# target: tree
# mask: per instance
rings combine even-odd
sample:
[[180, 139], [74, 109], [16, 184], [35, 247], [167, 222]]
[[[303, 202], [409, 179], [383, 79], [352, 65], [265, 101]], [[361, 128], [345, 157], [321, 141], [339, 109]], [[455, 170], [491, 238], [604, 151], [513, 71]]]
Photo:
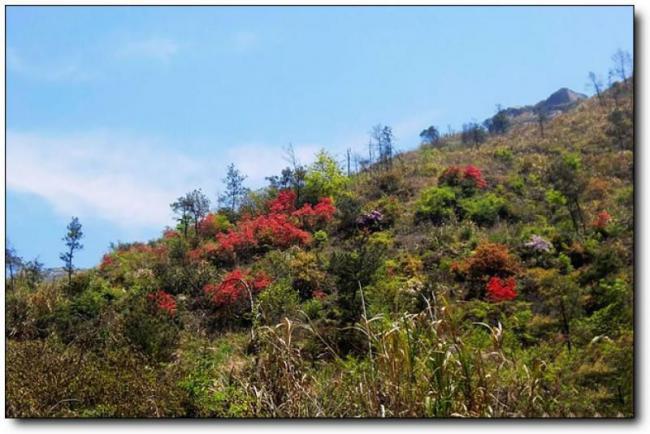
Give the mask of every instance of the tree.
[[44, 264], [39, 261], [38, 258], [32, 260], [24, 263], [21, 269], [21, 278], [25, 283], [27, 287], [31, 289], [35, 289], [40, 282], [44, 279]]
[[567, 207], [574, 227], [577, 232], [586, 230], [584, 217], [581, 205], [581, 198], [586, 186], [586, 181], [583, 172], [581, 159], [579, 155], [574, 153], [566, 153], [555, 158], [551, 164], [547, 173], [547, 180], [552, 187], [561, 193], [565, 199], [564, 201]]
[[544, 126], [548, 119], [548, 115], [544, 109], [540, 107], [540, 108], [535, 109], [534, 114], [535, 112], [536, 119], [540, 130], [540, 134], [543, 139], [544, 137]]
[[632, 68], [632, 59], [629, 52], [618, 49], [612, 56], [612, 60], [614, 65], [610, 73], [624, 83], [628, 77], [628, 73]]
[[292, 189], [296, 195], [296, 203], [300, 204], [302, 199], [302, 195], [305, 184], [305, 177], [307, 172], [307, 168], [301, 164], [296, 156], [292, 145], [290, 144], [285, 150], [286, 154], [285, 159], [289, 164], [289, 166], [282, 170], [280, 176], [275, 175], [266, 178], [269, 182], [271, 187], [277, 190]]
[[487, 134], [485, 128], [481, 126], [475, 122], [471, 122], [463, 125], [461, 135], [461, 140], [463, 144], [473, 144], [476, 148], [487, 139]]
[[506, 133], [510, 126], [510, 120], [505, 112], [500, 105], [497, 105], [497, 113], [491, 118], [486, 121], [485, 124], [486, 127], [490, 133], [498, 135]]
[[376, 147], [379, 161], [385, 168], [392, 164], [392, 159], [394, 151], [394, 136], [391, 127], [378, 124], [372, 128], [371, 135], [371, 142]]
[[15, 249], [7, 243], [5, 250], [5, 266], [9, 273], [10, 283], [10, 287], [12, 291], [14, 288], [14, 280], [15, 276], [22, 266], [23, 262], [21, 258], [17, 255]]
[[347, 184], [348, 179], [344, 174], [336, 160], [329, 154], [325, 150], [321, 150], [316, 156], [316, 160], [312, 163], [307, 171], [305, 178], [305, 189], [310, 200], [316, 202], [322, 197], [337, 197]]
[[196, 189], [179, 198], [173, 203], [170, 206], [174, 212], [179, 215], [179, 222], [183, 228], [184, 236], [187, 237], [188, 226], [192, 223], [194, 224], [195, 236], [198, 236], [198, 226], [201, 218], [208, 214], [210, 205], [210, 202], [207, 196], [203, 193], [201, 189]]
[[83, 236], [82, 226], [77, 217], [73, 217], [67, 228], [67, 233], [63, 240], [68, 250], [60, 254], [60, 258], [64, 263], [64, 269], [68, 275], [68, 282], [71, 283], [72, 275], [74, 271], [73, 261], [75, 252], [84, 248], [80, 241]]
[[609, 124], [605, 131], [606, 135], [612, 138], [616, 143], [620, 149], [633, 149], [633, 123], [632, 114], [627, 110], [617, 107], [608, 115], [608, 120]]
[[597, 96], [597, 98], [601, 107], [604, 106], [604, 103], [602, 95], [602, 88], [603, 86], [602, 81], [599, 77], [598, 78], [594, 72], [589, 72], [589, 81], [593, 89]]
[[430, 126], [423, 130], [419, 135], [422, 140], [422, 144], [429, 144], [433, 146], [437, 145], [440, 140], [440, 134], [438, 130], [435, 126]]
[[226, 177], [222, 180], [226, 188], [224, 193], [219, 198], [219, 202], [229, 209], [234, 213], [235, 213], [244, 198], [248, 192], [248, 189], [243, 184], [247, 176], [242, 174], [235, 166], [232, 162], [228, 167]]

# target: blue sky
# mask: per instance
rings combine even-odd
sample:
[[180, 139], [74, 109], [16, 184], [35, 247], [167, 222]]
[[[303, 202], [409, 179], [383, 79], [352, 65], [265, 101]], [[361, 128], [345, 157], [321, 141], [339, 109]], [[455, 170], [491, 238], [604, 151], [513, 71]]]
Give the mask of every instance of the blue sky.
[[153, 7], [7, 7], [7, 238], [23, 258], [37, 257], [48, 266], [58, 266], [65, 226], [73, 214], [80, 217], [86, 235], [77, 264], [85, 268], [97, 263], [112, 241], [146, 240], [157, 237], [165, 225], [174, 224], [168, 204], [183, 193], [199, 186], [215, 201], [227, 164], [233, 162], [249, 176], [248, 186], [259, 187], [285, 165], [282, 149], [291, 142], [303, 163], [322, 147], [341, 157], [346, 147], [363, 150], [372, 126], [379, 123], [393, 125], [400, 150], [417, 147], [419, 131], [430, 125], [458, 128], [466, 121], [486, 119], [497, 105], [510, 106], [537, 102], [562, 86], [587, 93], [586, 80], [589, 70], [606, 77], [612, 53], [619, 48], [633, 52], [632, 7], [268, 7], [174, 8]]

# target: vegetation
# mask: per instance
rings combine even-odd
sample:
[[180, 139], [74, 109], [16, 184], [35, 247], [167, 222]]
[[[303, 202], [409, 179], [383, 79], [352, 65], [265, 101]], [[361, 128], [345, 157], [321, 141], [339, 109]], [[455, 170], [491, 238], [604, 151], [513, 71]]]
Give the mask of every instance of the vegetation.
[[242, 185], [246, 177], [230, 165], [220, 209], [211, 209], [207, 198], [198, 189], [171, 204], [179, 223], [151, 242], [114, 245], [96, 268], [71, 273], [81, 226], [69, 227], [69, 275], [64, 279], [44, 279], [41, 263], [20, 259], [13, 249], [7, 247], [6, 328], [7, 348], [6, 413], [13, 417], [633, 417], [633, 224], [632, 84], [623, 58], [616, 58], [620, 80], [561, 115], [539, 121], [509, 124], [500, 109], [487, 130], [472, 122], [459, 134], [441, 135], [434, 126], [423, 130], [421, 149], [397, 154], [390, 126], [374, 128], [375, 160], [348, 175], [332, 156], [323, 150], [307, 168], [294, 160], [262, 190], [250, 192]]

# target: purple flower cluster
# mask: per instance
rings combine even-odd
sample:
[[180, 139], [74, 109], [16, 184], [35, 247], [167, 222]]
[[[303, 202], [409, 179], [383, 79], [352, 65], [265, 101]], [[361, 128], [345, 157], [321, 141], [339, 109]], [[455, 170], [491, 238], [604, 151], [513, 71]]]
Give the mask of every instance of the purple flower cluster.
[[356, 220], [357, 225], [363, 228], [377, 228], [380, 226], [383, 219], [383, 215], [379, 210], [374, 210], [367, 213], [362, 213]]
[[538, 235], [532, 235], [530, 241], [524, 244], [525, 246], [537, 251], [549, 252], [551, 248], [551, 243], [546, 240]]

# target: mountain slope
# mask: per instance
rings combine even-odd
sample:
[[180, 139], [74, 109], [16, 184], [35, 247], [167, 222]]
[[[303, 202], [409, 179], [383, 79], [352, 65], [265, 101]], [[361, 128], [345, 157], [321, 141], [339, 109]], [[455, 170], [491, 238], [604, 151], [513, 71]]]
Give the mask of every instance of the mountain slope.
[[65, 281], [37, 283], [21, 275], [7, 295], [7, 415], [16, 416], [373, 417], [630, 417], [633, 413], [633, 214], [632, 91], [630, 82], [608, 89], [602, 101], [561, 90], [542, 103], [549, 110], [564, 110], [543, 124], [516, 122], [506, 134], [492, 136], [478, 147], [463, 145], [460, 135], [445, 136], [437, 147], [427, 146], [389, 158], [347, 178], [328, 154], [320, 154], [303, 179], [289, 169], [285, 182], [251, 194], [239, 214], [215, 211], [188, 228], [169, 229], [152, 243], [117, 246], [96, 269], [78, 273], [70, 286]]

